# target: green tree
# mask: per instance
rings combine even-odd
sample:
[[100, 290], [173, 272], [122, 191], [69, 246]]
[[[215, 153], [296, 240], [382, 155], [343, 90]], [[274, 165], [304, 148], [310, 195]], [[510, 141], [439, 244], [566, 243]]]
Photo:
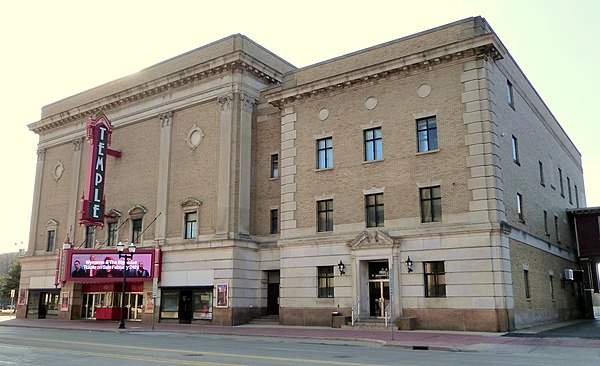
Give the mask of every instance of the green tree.
[[10, 302], [10, 293], [12, 289], [18, 291], [20, 279], [21, 271], [21, 266], [19, 262], [15, 261], [11, 266], [8, 273], [0, 276], [0, 301], [7, 303]]

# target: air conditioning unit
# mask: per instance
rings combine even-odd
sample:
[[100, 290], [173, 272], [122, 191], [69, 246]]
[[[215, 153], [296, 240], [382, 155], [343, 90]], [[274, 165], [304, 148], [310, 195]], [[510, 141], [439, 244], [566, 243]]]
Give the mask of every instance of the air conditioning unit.
[[564, 279], [569, 281], [573, 281], [574, 278], [573, 271], [572, 269], [565, 269], [564, 278]]

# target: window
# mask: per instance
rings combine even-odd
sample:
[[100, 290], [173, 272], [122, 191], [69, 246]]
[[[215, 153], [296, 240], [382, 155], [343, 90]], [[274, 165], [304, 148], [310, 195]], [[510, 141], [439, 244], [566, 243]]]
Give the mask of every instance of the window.
[[559, 244], [560, 242], [559, 231], [558, 216], [556, 215], [554, 215], [554, 225], [556, 240]]
[[108, 232], [107, 245], [110, 246], [114, 246], [117, 244], [118, 240], [118, 223], [116, 222], [109, 222], [108, 225]]
[[571, 182], [570, 179], [571, 178], [567, 177], [567, 187], [569, 202], [570, 204], [574, 203], [572, 201]]
[[375, 129], [364, 130], [364, 157], [365, 161], [382, 160], [382, 128], [373, 128]]
[[139, 244], [139, 240], [141, 239], [142, 229], [142, 220], [141, 218], [139, 219], [132, 219], [131, 222], [131, 229], [132, 227], [131, 233], [131, 237], [130, 242], [135, 244]]
[[507, 80], [507, 100], [509, 105], [514, 109], [514, 95], [513, 86], [511, 82]]
[[550, 287], [551, 299], [554, 300], [555, 300], [554, 286], [553, 277], [554, 277], [553, 274], [549, 274], [549, 281]]
[[548, 223], [548, 214], [546, 210], [543, 211], [544, 227], [545, 235], [549, 236]]
[[525, 297], [527, 299], [531, 299], [530, 289], [529, 276], [529, 270], [525, 269], [524, 270], [524, 279]]
[[578, 189], [576, 185], [574, 185], [575, 197], [576, 203], [576, 207], [578, 208], [580, 207], [579, 202]]
[[365, 195], [366, 209], [366, 227], [380, 227], [384, 226], [384, 208], [383, 193]]
[[270, 176], [271, 178], [275, 178], [279, 177], [279, 159], [278, 154], [272, 154], [271, 157], [271, 161]]
[[317, 231], [320, 232], [333, 231], [333, 200], [324, 200], [317, 202]]
[[523, 205], [523, 198], [521, 194], [517, 193], [516, 198], [517, 209], [518, 217], [520, 221], [524, 222]]
[[270, 234], [277, 234], [279, 231], [278, 209], [274, 209], [270, 210]]
[[562, 171], [559, 167], [558, 169], [559, 177], [560, 189], [560, 193], [563, 198], [564, 196], [564, 189], [563, 180]]
[[317, 267], [318, 273], [318, 298], [334, 298], [334, 289], [333, 285], [334, 275], [334, 266], [325, 266], [321, 267]]
[[512, 136], [512, 157], [514, 162], [520, 165], [519, 158], [518, 141], [516, 137], [514, 136]]
[[540, 185], [545, 186], [544, 176], [543, 165], [543, 164], [540, 160], [539, 163], [538, 161], [539, 165]]
[[441, 222], [442, 218], [441, 195], [441, 190], [439, 185], [435, 187], [421, 188], [420, 191], [421, 213], [421, 222]]
[[94, 236], [95, 226], [89, 225], [85, 227], [85, 240], [84, 244], [85, 248], [94, 248]]
[[331, 137], [317, 140], [317, 169], [333, 168], [333, 142]]
[[55, 247], [56, 230], [48, 230], [47, 233], [47, 244], [46, 251], [49, 252], [53, 252]]
[[418, 152], [423, 152], [430, 151], [438, 149], [437, 126], [436, 121], [436, 117], [434, 116], [417, 120], [417, 130], [418, 148]]
[[425, 297], [446, 297], [444, 261], [437, 261], [435, 262], [424, 262], [424, 271], [425, 293]]
[[197, 236], [197, 226], [198, 216], [197, 212], [188, 212], [184, 214], [185, 220], [185, 228], [184, 239], [195, 239]]

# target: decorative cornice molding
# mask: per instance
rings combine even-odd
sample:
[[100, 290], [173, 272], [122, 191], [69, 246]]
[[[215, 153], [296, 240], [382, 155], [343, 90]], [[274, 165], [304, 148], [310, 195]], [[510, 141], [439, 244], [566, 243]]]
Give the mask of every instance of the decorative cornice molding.
[[346, 245], [353, 250], [362, 249], [370, 249], [374, 247], [392, 247], [399, 244], [399, 240], [394, 239], [386, 233], [380, 230], [365, 230]]
[[473, 39], [439, 47], [419, 53], [404, 56], [397, 59], [376, 64], [353, 71], [309, 82], [305, 84], [287, 89], [276, 88], [271, 92], [266, 92], [265, 97], [274, 107], [282, 108], [286, 105], [308, 98], [374, 82], [386, 78], [416, 71], [431, 70], [437, 66], [468, 57], [482, 57], [486, 59], [497, 60], [503, 58], [495, 43], [496, 37], [492, 34], [488, 34], [477, 39]]
[[112, 94], [70, 109], [27, 125], [29, 129], [37, 134], [69, 123], [89, 117], [99, 112], [105, 112], [135, 102], [193, 83], [197, 83], [203, 80], [223, 73], [239, 70], [253, 74], [270, 85], [276, 85], [281, 83], [281, 75], [259, 61], [236, 52], [230, 55], [221, 57], [223, 59], [237, 58], [236, 60], [228, 61], [216, 66], [211, 67], [206, 65], [214, 65], [214, 62], [208, 61], [198, 65], [163, 76], [151, 82], [134, 86], [125, 90], [120, 90]]

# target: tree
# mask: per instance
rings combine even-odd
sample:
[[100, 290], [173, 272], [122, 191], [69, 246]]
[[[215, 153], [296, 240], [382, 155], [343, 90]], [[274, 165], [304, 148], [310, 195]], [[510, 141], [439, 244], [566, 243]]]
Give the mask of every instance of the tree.
[[11, 265], [8, 273], [0, 276], [0, 303], [10, 303], [10, 293], [13, 288], [16, 292], [19, 287], [21, 271], [21, 266], [20, 262], [16, 261]]

